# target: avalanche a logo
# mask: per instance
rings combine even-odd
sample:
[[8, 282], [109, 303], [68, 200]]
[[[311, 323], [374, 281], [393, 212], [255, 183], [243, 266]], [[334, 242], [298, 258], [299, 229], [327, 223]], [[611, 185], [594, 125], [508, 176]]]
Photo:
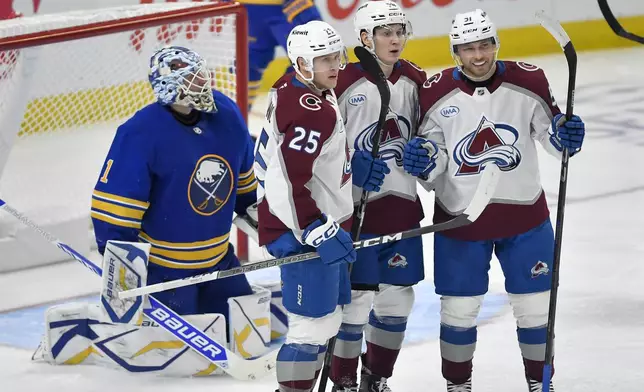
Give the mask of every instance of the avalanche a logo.
[[[386, 161], [388, 160], [395, 159], [396, 164], [401, 167], [403, 166], [403, 155], [404, 147], [410, 138], [411, 132], [411, 124], [410, 120], [400, 115], [398, 115], [390, 111], [387, 115], [384, 127], [382, 131], [379, 153], [380, 158]], [[377, 122], [375, 122], [359, 133], [354, 143], [355, 150], [372, 151]]]
[[197, 163], [190, 180], [188, 187], [188, 194], [189, 202], [193, 210], [199, 214], [207, 216], [215, 214], [226, 202], [232, 193], [233, 185], [233, 174], [229, 164], [225, 159], [218, 155], [210, 154], [202, 157]]
[[341, 183], [341, 187], [350, 182], [352, 174], [351, 157], [348, 145], [345, 145], [345, 161], [343, 169], [343, 173]]
[[453, 155], [454, 161], [460, 166], [455, 176], [476, 174], [481, 171], [481, 167], [484, 163], [493, 162], [498, 165], [502, 171], [510, 171], [517, 167], [521, 161], [521, 152], [514, 146], [518, 139], [518, 131], [512, 126], [505, 124], [496, 124], [482, 117], [477, 129], [468, 134], [456, 144]]

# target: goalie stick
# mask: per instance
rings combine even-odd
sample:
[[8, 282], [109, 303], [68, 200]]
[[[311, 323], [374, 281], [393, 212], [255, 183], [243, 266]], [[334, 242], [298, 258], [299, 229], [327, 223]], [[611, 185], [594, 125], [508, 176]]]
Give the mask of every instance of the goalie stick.
[[[375, 56], [363, 47], [359, 46], [354, 48], [354, 52], [364, 70], [373, 78], [381, 100], [379, 115], [372, 139], [371, 157], [375, 159], [378, 158], [382, 131], [384, 127], [387, 117], [391, 95], [386, 76], [379, 65]], [[368, 200], [369, 192], [363, 188], [362, 190], [358, 208], [354, 215], [351, 230], [351, 235], [354, 241], [359, 240]], [[330, 371], [336, 339], [335, 335], [329, 340], [320, 377], [320, 383], [317, 388], [319, 392], [325, 391]], [[349, 276], [351, 275], [353, 264], [348, 264]]]
[[[261, 378], [270, 373], [275, 367], [278, 350], [274, 350], [266, 355], [255, 359], [245, 360], [208, 336], [152, 296], [147, 296], [151, 307], [143, 310], [147, 316], [206, 359], [233, 377], [239, 380], [252, 380]], [[26, 226], [34, 230], [48, 241], [99, 276], [103, 275], [101, 268], [66, 244], [61, 242], [27, 217], [0, 199], [0, 210], [6, 211]]]
[[[545, 357], [545, 362], [543, 370], [542, 392], [548, 392], [552, 376], [554, 333], [558, 289], [559, 283], [559, 272], [563, 231], [568, 173], [569, 153], [568, 148], [563, 148], [557, 208], [553, 264], [551, 274], [551, 288], [548, 315]], [[565, 117], [568, 121], [573, 114], [577, 64], [577, 55], [572, 42], [560, 23], [550, 18], [542, 11], [538, 11], [536, 16], [542, 26], [557, 40], [563, 51], [567, 61], [569, 74]]]
[[[358, 249], [397, 241], [422, 235], [457, 228], [472, 223], [479, 217], [489, 202], [493, 194], [500, 176], [500, 170], [495, 164], [486, 165], [473, 197], [467, 208], [460, 214], [445, 222], [354, 242], [354, 247]], [[305, 261], [319, 257], [318, 252], [310, 252], [277, 259], [268, 259], [221, 271], [215, 271], [195, 276], [156, 284], [120, 292], [117, 296], [122, 299], [171, 289], [234, 276], [258, 270]]]
[[642, 37], [627, 31], [623, 28], [612, 12], [608, 4], [608, 0], [598, 0], [598, 4], [601, 11], [606, 21], [611, 29], [619, 36], [639, 43], [644, 44], [644, 37]]

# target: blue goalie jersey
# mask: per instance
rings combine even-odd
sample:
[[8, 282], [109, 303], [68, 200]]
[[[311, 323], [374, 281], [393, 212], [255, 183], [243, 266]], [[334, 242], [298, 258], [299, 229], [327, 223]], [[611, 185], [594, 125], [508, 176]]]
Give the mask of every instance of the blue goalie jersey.
[[182, 121], [169, 107], [154, 103], [140, 110], [130, 119], [118, 128], [93, 193], [91, 215], [99, 251], [103, 253], [107, 240], [140, 241], [152, 244], [149, 262], [172, 269], [200, 269], [214, 267], [228, 252], [233, 213], [245, 214], [246, 208], [256, 201], [257, 182], [253, 170], [253, 144], [246, 125], [235, 103], [220, 92], [214, 91], [215, 104], [218, 110], [210, 114], [200, 112], [193, 122]]

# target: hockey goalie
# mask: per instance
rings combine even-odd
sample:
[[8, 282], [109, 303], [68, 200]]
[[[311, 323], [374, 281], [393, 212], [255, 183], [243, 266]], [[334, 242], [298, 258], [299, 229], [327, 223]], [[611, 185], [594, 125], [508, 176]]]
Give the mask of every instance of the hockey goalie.
[[[251, 285], [244, 275], [158, 292], [153, 296], [188, 323], [165, 319], [163, 328], [144, 314], [150, 300], [148, 296], [119, 299], [117, 292], [239, 266], [239, 262], [229, 241], [233, 214], [243, 215], [255, 203], [257, 183], [253, 170], [253, 142], [236, 104], [222, 93], [212, 89], [212, 76], [203, 58], [191, 49], [174, 46], [157, 50], [150, 59], [149, 79], [157, 101], [140, 110], [118, 128], [93, 192], [91, 214], [98, 250], [103, 256], [101, 296], [98, 303], [69, 303], [47, 309], [45, 335], [34, 357], [55, 364], [91, 364], [124, 369], [131, 372], [151, 372], [174, 376], [186, 376], [220, 374], [224, 371], [185, 343], [191, 342], [207, 351], [204, 340], [185, 324], [190, 323], [213, 341], [245, 359], [261, 357], [271, 351], [271, 340], [285, 333], [279, 295], [272, 299], [272, 291], [279, 291], [279, 284]], [[169, 326], [179, 337], [166, 331]]]

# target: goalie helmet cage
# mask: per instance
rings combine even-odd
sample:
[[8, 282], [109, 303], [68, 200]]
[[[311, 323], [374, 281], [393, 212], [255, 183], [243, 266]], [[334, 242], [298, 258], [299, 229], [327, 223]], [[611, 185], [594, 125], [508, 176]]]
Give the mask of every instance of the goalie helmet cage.
[[[49, 14], [0, 21], [0, 195], [63, 239], [87, 252], [94, 243], [89, 216], [92, 190], [101, 171], [104, 159], [117, 127], [141, 108], [155, 100], [148, 81], [149, 59], [155, 49], [167, 45], [180, 45], [193, 49], [204, 57], [213, 74], [214, 87], [237, 102], [243, 116], [247, 118], [247, 80], [248, 76], [247, 17], [243, 5], [227, 2], [188, 2], [137, 5]], [[0, 214], [0, 272], [56, 262], [62, 259], [9, 218]], [[240, 231], [231, 236], [240, 260], [248, 257], [247, 237]]]

